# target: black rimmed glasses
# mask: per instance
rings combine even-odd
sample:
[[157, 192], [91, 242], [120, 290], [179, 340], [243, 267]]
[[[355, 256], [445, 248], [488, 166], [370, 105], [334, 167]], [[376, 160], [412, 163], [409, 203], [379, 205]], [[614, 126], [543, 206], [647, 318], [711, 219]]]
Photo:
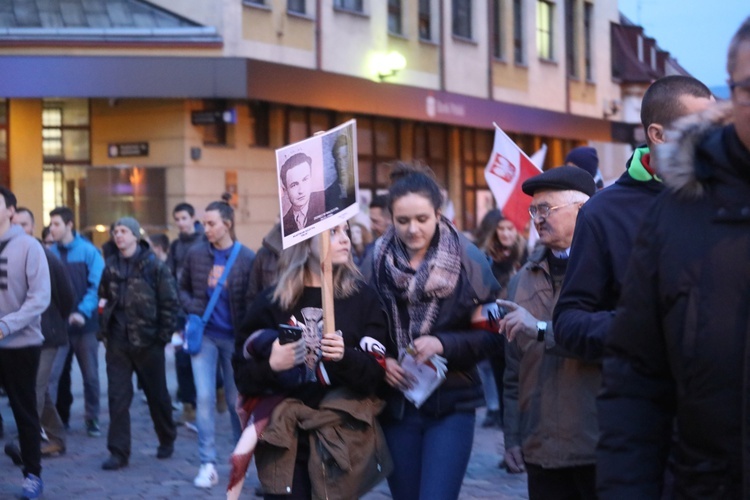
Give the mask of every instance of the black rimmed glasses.
[[578, 202], [571, 202], [569, 203], [550, 207], [549, 205], [530, 206], [528, 211], [533, 220], [538, 217], [547, 218], [551, 212], [574, 204]]

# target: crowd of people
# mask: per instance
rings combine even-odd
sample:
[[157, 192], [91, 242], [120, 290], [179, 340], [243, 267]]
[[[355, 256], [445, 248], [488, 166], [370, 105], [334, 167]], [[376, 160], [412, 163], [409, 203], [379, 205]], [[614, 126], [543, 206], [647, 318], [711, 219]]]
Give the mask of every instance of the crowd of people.
[[[200, 489], [217, 486], [216, 414], [226, 408], [236, 444], [233, 466], [254, 457], [264, 499], [357, 498], [385, 478], [394, 500], [458, 499], [472, 450], [477, 407], [487, 406], [483, 426], [503, 429], [505, 449], [500, 465], [510, 473], [526, 472], [530, 499], [659, 498], [749, 498], [747, 411], [750, 399], [750, 17], [733, 37], [727, 58], [732, 101], [718, 104], [707, 87], [689, 76], [668, 76], [653, 82], [643, 97], [641, 117], [647, 143], [635, 150], [619, 180], [604, 189], [595, 148], [581, 147], [568, 152], [565, 163], [522, 182], [535, 235], [533, 243], [499, 210], [489, 211], [470, 239], [444, 215], [444, 191], [426, 166], [398, 163], [392, 171], [389, 192], [372, 200], [367, 221], [359, 217], [329, 229], [333, 315], [325, 318], [320, 234], [282, 251], [282, 228], [299, 223], [294, 205], [266, 235], [257, 254], [236, 240], [234, 210], [226, 199], [208, 204], [199, 219], [189, 203], [176, 204], [172, 215], [180, 236], [170, 244], [165, 235], [146, 235], [135, 218], [124, 216], [111, 225], [111, 239], [101, 251], [75, 230], [73, 211], [55, 207], [40, 242], [34, 239], [35, 215], [0, 185], [0, 377], [16, 422], [18, 436], [4, 451], [24, 471], [23, 498], [38, 498], [43, 490], [41, 459], [65, 454], [72, 402], [70, 372], [74, 355], [83, 377], [86, 432], [100, 437], [99, 341], [105, 343], [109, 417], [105, 471], [128, 467], [131, 454], [130, 412], [135, 378], [146, 399], [157, 439], [156, 459], [171, 458], [180, 423], [197, 431], [200, 466], [192, 482]], [[167, 387], [165, 345], [174, 346], [179, 419]], [[288, 171], [308, 172], [307, 160], [301, 157]], [[183, 333], [198, 321], [202, 328], [197, 340]]]

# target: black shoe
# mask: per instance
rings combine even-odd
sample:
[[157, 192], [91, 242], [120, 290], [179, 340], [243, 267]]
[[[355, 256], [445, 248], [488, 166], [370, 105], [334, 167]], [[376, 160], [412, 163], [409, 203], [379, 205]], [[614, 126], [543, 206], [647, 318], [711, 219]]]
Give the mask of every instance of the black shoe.
[[10, 457], [14, 464], [19, 467], [23, 465], [23, 461], [20, 450], [17, 444], [13, 442], [10, 442], [5, 444], [4, 450], [5, 454]]
[[159, 459], [166, 459], [172, 456], [174, 451], [174, 447], [173, 443], [169, 443], [171, 444], [158, 445], [156, 457]]
[[103, 462], [102, 467], [103, 470], [117, 470], [125, 467], [129, 464], [127, 460], [117, 455], [112, 454], [108, 459]]

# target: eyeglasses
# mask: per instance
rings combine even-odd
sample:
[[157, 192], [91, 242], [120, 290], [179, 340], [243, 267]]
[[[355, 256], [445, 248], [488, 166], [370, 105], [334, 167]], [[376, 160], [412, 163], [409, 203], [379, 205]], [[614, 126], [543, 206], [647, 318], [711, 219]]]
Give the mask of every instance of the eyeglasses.
[[578, 202], [572, 202], [565, 204], [551, 207], [547, 205], [534, 206], [530, 206], [528, 211], [533, 220], [540, 216], [543, 218], [547, 218], [550, 214], [552, 212], [558, 209], [566, 207], [574, 204]]

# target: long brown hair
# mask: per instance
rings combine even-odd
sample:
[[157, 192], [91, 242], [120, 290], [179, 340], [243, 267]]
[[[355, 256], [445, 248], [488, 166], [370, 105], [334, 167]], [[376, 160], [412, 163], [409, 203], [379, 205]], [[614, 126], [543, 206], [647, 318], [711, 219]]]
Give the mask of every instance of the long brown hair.
[[[273, 295], [273, 300], [278, 303], [283, 310], [291, 310], [300, 298], [303, 292], [305, 284], [305, 278], [310, 271], [308, 265], [312, 244], [317, 243], [317, 239], [311, 238], [281, 252], [279, 259], [279, 277]], [[333, 266], [334, 298], [338, 299], [350, 297], [359, 290], [362, 282], [362, 275], [354, 263], [353, 263], [351, 251], [346, 263]]]

